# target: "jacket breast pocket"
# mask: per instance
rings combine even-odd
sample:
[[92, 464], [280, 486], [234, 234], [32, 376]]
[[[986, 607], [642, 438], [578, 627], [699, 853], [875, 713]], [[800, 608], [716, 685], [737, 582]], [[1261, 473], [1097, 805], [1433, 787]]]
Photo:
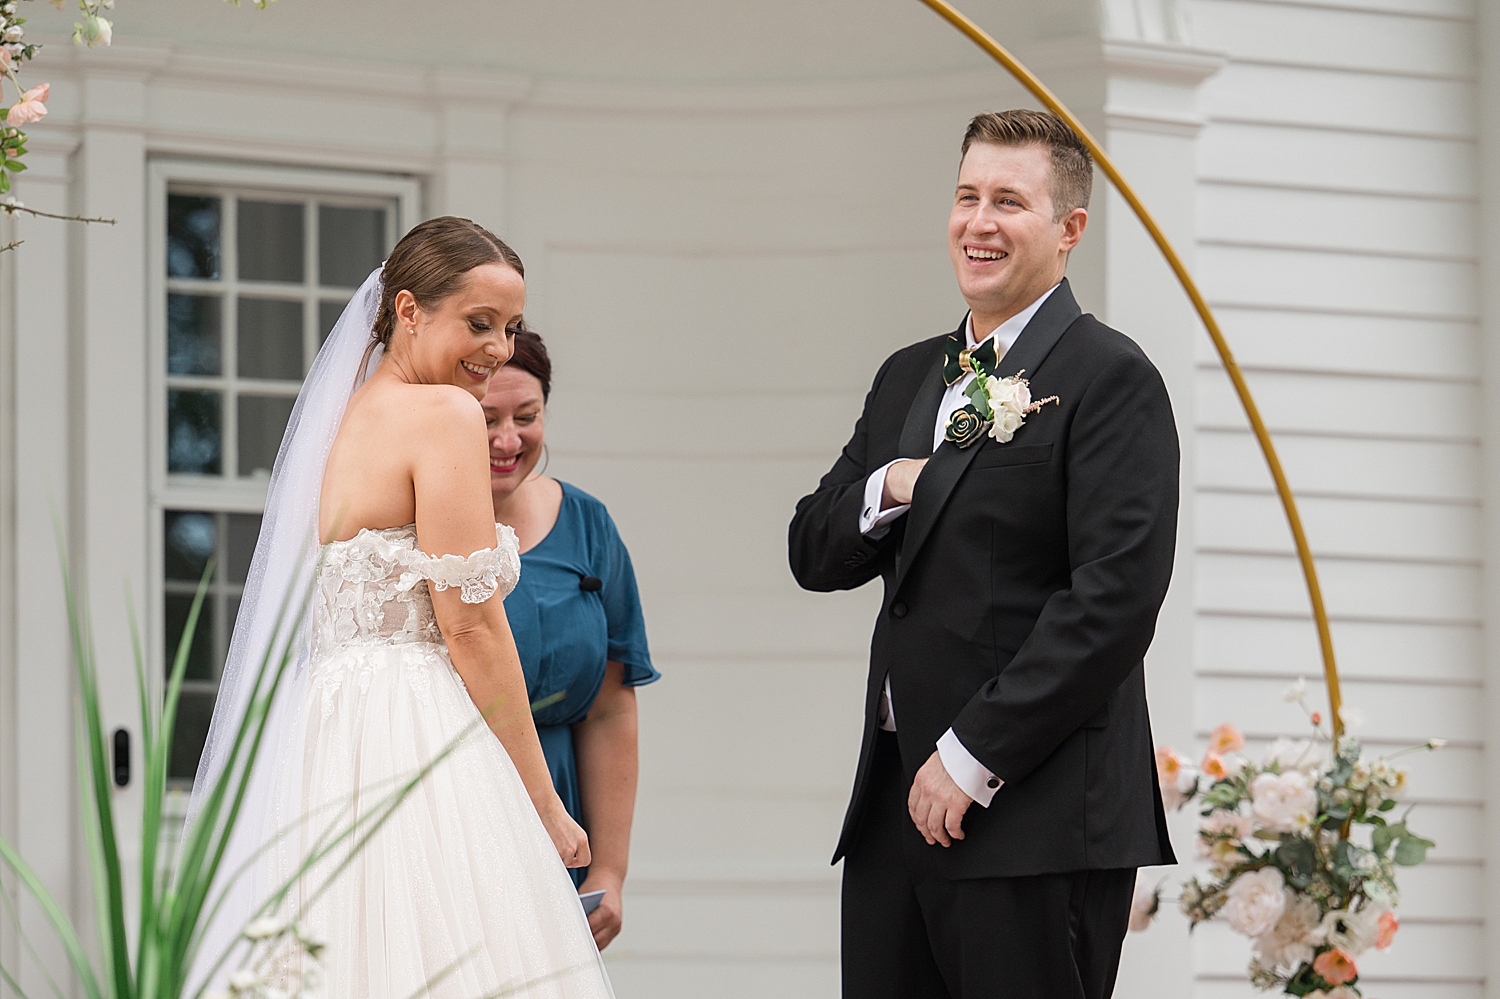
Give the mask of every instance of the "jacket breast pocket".
[[974, 459], [970, 467], [972, 469], [1000, 468], [1049, 462], [1053, 452], [1053, 443], [1030, 445], [995, 444], [984, 447]]

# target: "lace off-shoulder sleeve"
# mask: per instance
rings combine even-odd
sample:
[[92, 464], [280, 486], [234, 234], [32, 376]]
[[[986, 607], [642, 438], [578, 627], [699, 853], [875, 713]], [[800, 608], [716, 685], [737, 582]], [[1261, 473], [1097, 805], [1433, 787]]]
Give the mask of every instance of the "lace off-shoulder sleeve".
[[486, 602], [499, 591], [502, 598], [512, 591], [519, 580], [520, 570], [518, 543], [512, 527], [496, 524], [497, 542], [495, 547], [474, 552], [467, 557], [450, 554], [431, 556], [419, 551], [413, 553], [415, 557], [406, 569], [417, 577], [430, 580], [435, 591], [459, 586], [462, 602], [470, 604]]

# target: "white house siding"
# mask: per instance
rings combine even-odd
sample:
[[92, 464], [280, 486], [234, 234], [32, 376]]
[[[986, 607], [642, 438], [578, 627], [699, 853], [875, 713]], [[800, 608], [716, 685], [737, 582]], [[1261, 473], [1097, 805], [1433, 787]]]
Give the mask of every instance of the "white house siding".
[[[1228, 64], [1202, 88], [1207, 124], [1200, 136], [1197, 269], [1277, 442], [1316, 554], [1339, 653], [1345, 699], [1369, 718], [1362, 733], [1374, 752], [1388, 751], [1435, 736], [1452, 740], [1442, 754], [1411, 757], [1413, 824], [1439, 842], [1428, 866], [1406, 873], [1399, 946], [1361, 962], [1365, 995], [1388, 999], [1470, 999], [1483, 993], [1482, 824], [1483, 715], [1479, 574], [1480, 517], [1475, 7], [1465, 0], [1300, 3], [1274, 0], [1194, 0], [1190, 12], [1196, 45], [1225, 52]], [[1235, 720], [1257, 741], [1299, 726], [1298, 712], [1277, 696], [1291, 679], [1320, 675], [1317, 646], [1287, 527], [1239, 405], [1205, 338], [1200, 345], [1196, 440], [1197, 621], [1195, 721], [1201, 736], [1223, 720]], [[1223, 927], [1210, 925], [1195, 935], [1196, 995], [1208, 999], [1252, 994], [1239, 977], [1249, 949]]]
[[[50, 25], [53, 96], [19, 192], [34, 207], [119, 215], [119, 229], [0, 224], [28, 239], [0, 273], [0, 820], [78, 912], [87, 911], [77, 834], [67, 813], [69, 682], [51, 550], [49, 487], [92, 585], [102, 640], [121, 631], [117, 581], [129, 577], [153, 618], [146, 496], [109, 493], [112, 469], [142, 460], [146, 405], [140, 387], [106, 376], [145, 357], [142, 172], [154, 157], [394, 172], [419, 182], [425, 213], [460, 212], [495, 226], [527, 260], [528, 312], [557, 357], [549, 469], [608, 502], [634, 555], [662, 683], [641, 692], [643, 769], [625, 932], [608, 953], [620, 996], [827, 997], [837, 992], [837, 872], [826, 866], [851, 778], [874, 593], [805, 595], [789, 579], [782, 540], [791, 508], [842, 446], [874, 369], [892, 348], [943, 329], [962, 315], [942, 241], [958, 135], [975, 110], [1020, 104], [1017, 89], [914, 0], [838, 0], [715, 7], [675, 0], [513, 5], [500, 20], [477, 1], [422, 12], [423, 59], [410, 78], [391, 72], [387, 25], [411, 14], [392, 0], [362, 7], [288, 0], [262, 15], [192, 0], [156, 0], [120, 13], [115, 48], [84, 53], [65, 45], [73, 16], [36, 3], [35, 26]], [[1300, 496], [1334, 613], [1349, 700], [1364, 709], [1380, 749], [1436, 735], [1454, 740], [1442, 757], [1415, 759], [1419, 826], [1441, 843], [1434, 863], [1408, 877], [1401, 946], [1367, 968], [1376, 999], [1478, 997], [1481, 716], [1479, 605], [1472, 9], [1393, 0], [1384, 7], [1203, 0], [1188, 8], [1193, 51], [1176, 50], [1151, 32], [1103, 46], [1085, 31], [1093, 4], [969, 0], [966, 9], [1018, 50], [1095, 126], [1195, 264], [1249, 373]], [[1084, 306], [1140, 338], [1168, 377], [1197, 491], [1183, 518], [1184, 553], [1149, 668], [1157, 733], [1181, 744], [1232, 718], [1260, 740], [1299, 721], [1277, 695], [1296, 675], [1317, 676], [1316, 646], [1285, 527], [1227, 384], [1137, 225], [1102, 196], [1073, 274]], [[1121, 999], [1240, 996], [1245, 949], [1226, 933], [1168, 922], [1128, 944]], [[111, 667], [110, 711], [128, 725], [135, 710], [127, 659]], [[1111, 18], [1165, 24], [1170, 2], [1110, 0]], [[51, 388], [58, 343], [79, 366], [69, 393]], [[1214, 50], [1229, 56], [1201, 93], [1208, 126], [1197, 132], [1192, 91], [1215, 64]], [[20, 944], [0, 920], [0, 956], [14, 959]], [[1187, 196], [1196, 141], [1201, 178], [1196, 207]], [[1192, 853], [1188, 816], [1177, 817], [1178, 851]]]

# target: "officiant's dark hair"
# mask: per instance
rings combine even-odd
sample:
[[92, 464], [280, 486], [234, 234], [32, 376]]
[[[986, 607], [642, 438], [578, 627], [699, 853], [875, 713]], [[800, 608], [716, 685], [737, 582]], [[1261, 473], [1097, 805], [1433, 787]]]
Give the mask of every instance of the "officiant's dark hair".
[[1050, 193], [1054, 210], [1054, 222], [1059, 221], [1076, 208], [1087, 208], [1090, 200], [1093, 176], [1093, 160], [1087, 148], [1067, 124], [1055, 114], [1026, 109], [1014, 109], [1001, 112], [982, 113], [972, 119], [963, 138], [961, 159], [975, 143], [1009, 146], [1041, 145], [1049, 149], [1051, 162]]
[[536, 378], [540, 383], [545, 404], [549, 400], [552, 374], [552, 366], [548, 352], [542, 337], [534, 331], [527, 329], [517, 330], [513, 343], [513, 352], [511, 357], [506, 363], [506, 367], [518, 369]]
[[453, 216], [442, 216], [419, 223], [403, 236], [389, 254], [383, 268], [379, 306], [364, 360], [366, 365], [376, 345], [388, 348], [396, 325], [394, 299], [401, 290], [409, 291], [423, 309], [429, 309], [458, 290], [466, 274], [475, 267], [490, 263], [505, 263], [524, 278], [524, 266], [518, 254], [489, 230], [471, 220]]

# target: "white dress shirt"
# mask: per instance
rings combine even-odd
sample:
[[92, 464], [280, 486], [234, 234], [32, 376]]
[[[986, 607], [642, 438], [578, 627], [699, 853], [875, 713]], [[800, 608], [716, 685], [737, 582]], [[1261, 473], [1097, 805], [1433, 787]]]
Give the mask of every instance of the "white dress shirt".
[[[950, 728], [937, 742], [937, 751], [945, 769], [961, 790], [983, 807], [987, 807], [1003, 782], [974, 758]], [[876, 470], [867, 478], [859, 524], [861, 533], [872, 540], [878, 540], [890, 530], [890, 524], [909, 510], [909, 503], [881, 510], [887, 470], [893, 465], [906, 458], [898, 458]], [[947, 387], [935, 415], [933, 450], [943, 443], [949, 415], [969, 402], [965, 391], [974, 378], [973, 373], [965, 373], [959, 380]], [[995, 339], [998, 354], [1003, 358], [1030, 320], [1055, 289], [1055, 285], [1024, 310], [1004, 322], [985, 339]], [[886, 731], [897, 731], [889, 677], [886, 676], [878, 710], [879, 727]], [[968, 348], [976, 347], [971, 313], [966, 322], [965, 331]]]

